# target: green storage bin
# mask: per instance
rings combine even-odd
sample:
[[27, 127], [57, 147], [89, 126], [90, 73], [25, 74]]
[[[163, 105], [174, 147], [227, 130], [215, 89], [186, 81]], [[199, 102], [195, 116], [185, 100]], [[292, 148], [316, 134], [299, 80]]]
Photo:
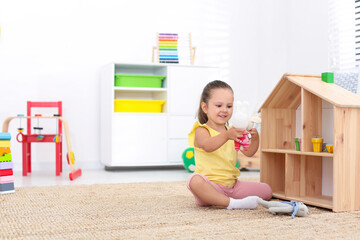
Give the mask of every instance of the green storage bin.
[[115, 86], [120, 87], [140, 87], [157, 88], [161, 88], [162, 86], [162, 82], [165, 78], [167, 76], [153, 75], [139, 75], [119, 74], [115, 74]]

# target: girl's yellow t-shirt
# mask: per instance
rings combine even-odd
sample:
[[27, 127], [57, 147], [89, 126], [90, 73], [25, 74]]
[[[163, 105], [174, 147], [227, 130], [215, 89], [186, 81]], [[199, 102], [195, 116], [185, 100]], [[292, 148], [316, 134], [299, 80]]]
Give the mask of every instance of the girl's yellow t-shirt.
[[[195, 172], [205, 176], [210, 180], [215, 183], [220, 184], [224, 186], [233, 186], [235, 182], [240, 174], [240, 170], [236, 167], [237, 159], [237, 153], [235, 149], [234, 143], [233, 139], [228, 141], [218, 149], [212, 152], [205, 152], [202, 148], [198, 148], [194, 146], [195, 136], [195, 132], [198, 127], [202, 127], [206, 128], [209, 132], [211, 137], [221, 134], [205, 124], [201, 124], [198, 122], [196, 122], [188, 136], [189, 145], [194, 148], [195, 154], [195, 162], [196, 168]], [[226, 126], [228, 130], [231, 127]]]

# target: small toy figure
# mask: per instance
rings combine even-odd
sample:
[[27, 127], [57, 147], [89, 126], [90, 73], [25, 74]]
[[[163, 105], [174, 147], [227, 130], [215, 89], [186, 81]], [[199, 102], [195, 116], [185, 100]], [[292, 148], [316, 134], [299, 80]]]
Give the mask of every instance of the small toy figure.
[[235, 150], [237, 151], [242, 150], [247, 151], [249, 148], [251, 136], [250, 134], [246, 135], [243, 135], [243, 137], [239, 138], [239, 141], [234, 141], [235, 145]]
[[279, 213], [292, 214], [291, 217], [293, 218], [296, 216], [302, 217], [307, 216], [309, 212], [307, 206], [301, 202], [293, 201], [288, 202], [274, 201], [266, 201], [260, 198], [259, 197], [258, 202], [258, 203], [262, 205], [263, 207], [268, 208], [271, 213], [275, 215]]
[[[249, 108], [249, 103], [246, 101], [242, 102], [237, 100], [234, 104], [234, 110], [232, 119], [233, 125], [236, 128], [243, 128], [249, 131], [250, 130], [252, 129], [255, 123], [260, 123], [261, 121], [259, 114], [255, 114], [251, 116]], [[247, 151], [249, 147], [251, 139], [251, 134], [246, 134], [248, 135], [243, 135], [238, 141], [234, 141], [236, 151], [242, 150]]]

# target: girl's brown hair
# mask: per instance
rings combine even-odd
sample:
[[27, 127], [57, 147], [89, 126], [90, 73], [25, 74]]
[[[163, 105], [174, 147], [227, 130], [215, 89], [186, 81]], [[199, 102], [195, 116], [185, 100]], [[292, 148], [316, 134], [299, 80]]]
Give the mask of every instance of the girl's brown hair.
[[220, 89], [218, 88], [228, 89], [232, 91], [233, 92], [232, 88], [226, 83], [220, 80], [215, 80], [213, 81], [208, 83], [204, 88], [201, 95], [200, 100], [200, 105], [198, 111], [198, 119], [201, 124], [205, 124], [208, 120], [208, 118], [206, 114], [202, 109], [201, 107], [201, 103], [203, 102], [207, 104], [210, 98], [211, 92], [214, 89]]

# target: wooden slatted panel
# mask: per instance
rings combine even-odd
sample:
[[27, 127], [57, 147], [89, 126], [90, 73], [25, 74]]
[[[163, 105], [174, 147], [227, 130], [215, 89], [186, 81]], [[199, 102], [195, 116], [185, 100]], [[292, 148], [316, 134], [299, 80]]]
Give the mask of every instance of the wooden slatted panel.
[[301, 171], [300, 170], [301, 164], [300, 160], [301, 156], [299, 155], [292, 155], [286, 154], [285, 175], [285, 196], [289, 197], [291, 196], [295, 197], [294, 196], [298, 197], [300, 194], [300, 185], [301, 187], [300, 180], [300, 175]]
[[305, 196], [312, 196], [316, 197], [322, 195], [322, 159], [321, 157], [309, 156], [304, 156], [305, 160], [305, 173], [304, 171], [305, 179], [305, 188], [306, 188], [305, 192]]
[[329, 157], [333, 157], [333, 155], [332, 153], [324, 152], [314, 152], [298, 151], [294, 150], [280, 149], [267, 149], [263, 148], [262, 151], [265, 152], [282, 153], [288, 154], [301, 155], [316, 156]]
[[273, 193], [273, 197], [282, 199], [290, 201], [291, 200], [302, 202], [305, 204], [331, 209], [333, 208], [332, 197], [328, 196], [320, 196], [314, 197], [308, 196], [300, 197], [296, 197], [290, 196], [292, 197], [287, 197], [282, 193]]
[[264, 103], [261, 108], [265, 107], [270, 108], [284, 108], [297, 109], [300, 104], [301, 100], [301, 96], [300, 89], [302, 89], [295, 84], [294, 84], [284, 78], [285, 74], [280, 81], [278, 83], [267, 99]]
[[333, 180], [333, 210], [337, 212], [340, 211], [349, 211], [360, 210], [360, 149], [358, 145], [360, 141], [360, 109], [342, 108], [334, 107], [334, 137], [335, 141], [334, 148], [334, 167]]
[[305, 156], [301, 156], [300, 161], [300, 173], [301, 177], [300, 184], [300, 195], [301, 197], [305, 197], [306, 195], [306, 158]]
[[295, 149], [295, 144], [294, 139], [296, 127], [296, 110], [292, 109], [263, 109], [261, 113], [262, 115], [261, 131], [262, 133], [261, 144], [262, 148], [267, 149], [267, 148], [276, 149]]
[[261, 172], [260, 181], [268, 184], [272, 188], [273, 192], [283, 192], [285, 188], [285, 154], [271, 153], [261, 153], [261, 163], [260, 170]]
[[360, 108], [360, 96], [353, 93], [335, 84], [323, 82], [320, 77], [308, 77], [290, 76], [286, 76], [286, 79], [301, 87], [319, 97], [323, 99], [336, 106], [343, 107], [353, 107]]
[[302, 143], [301, 141], [303, 151], [313, 151], [313, 147], [311, 139], [315, 137], [316, 138], [322, 138], [322, 100], [318, 97], [308, 91], [302, 89], [302, 106], [301, 104], [302, 110]]
[[270, 128], [271, 124], [270, 120], [268, 116], [268, 109], [264, 109], [266, 108], [262, 109], [261, 110], [261, 120], [262, 118], [261, 125], [261, 130], [260, 145], [260, 149], [265, 149], [270, 148], [271, 142]]
[[286, 155], [285, 176], [285, 196], [287, 197], [294, 196], [292, 197], [317, 196], [321, 196], [322, 192], [322, 184], [321, 180], [322, 172], [322, 166], [321, 157], [298, 155]]

